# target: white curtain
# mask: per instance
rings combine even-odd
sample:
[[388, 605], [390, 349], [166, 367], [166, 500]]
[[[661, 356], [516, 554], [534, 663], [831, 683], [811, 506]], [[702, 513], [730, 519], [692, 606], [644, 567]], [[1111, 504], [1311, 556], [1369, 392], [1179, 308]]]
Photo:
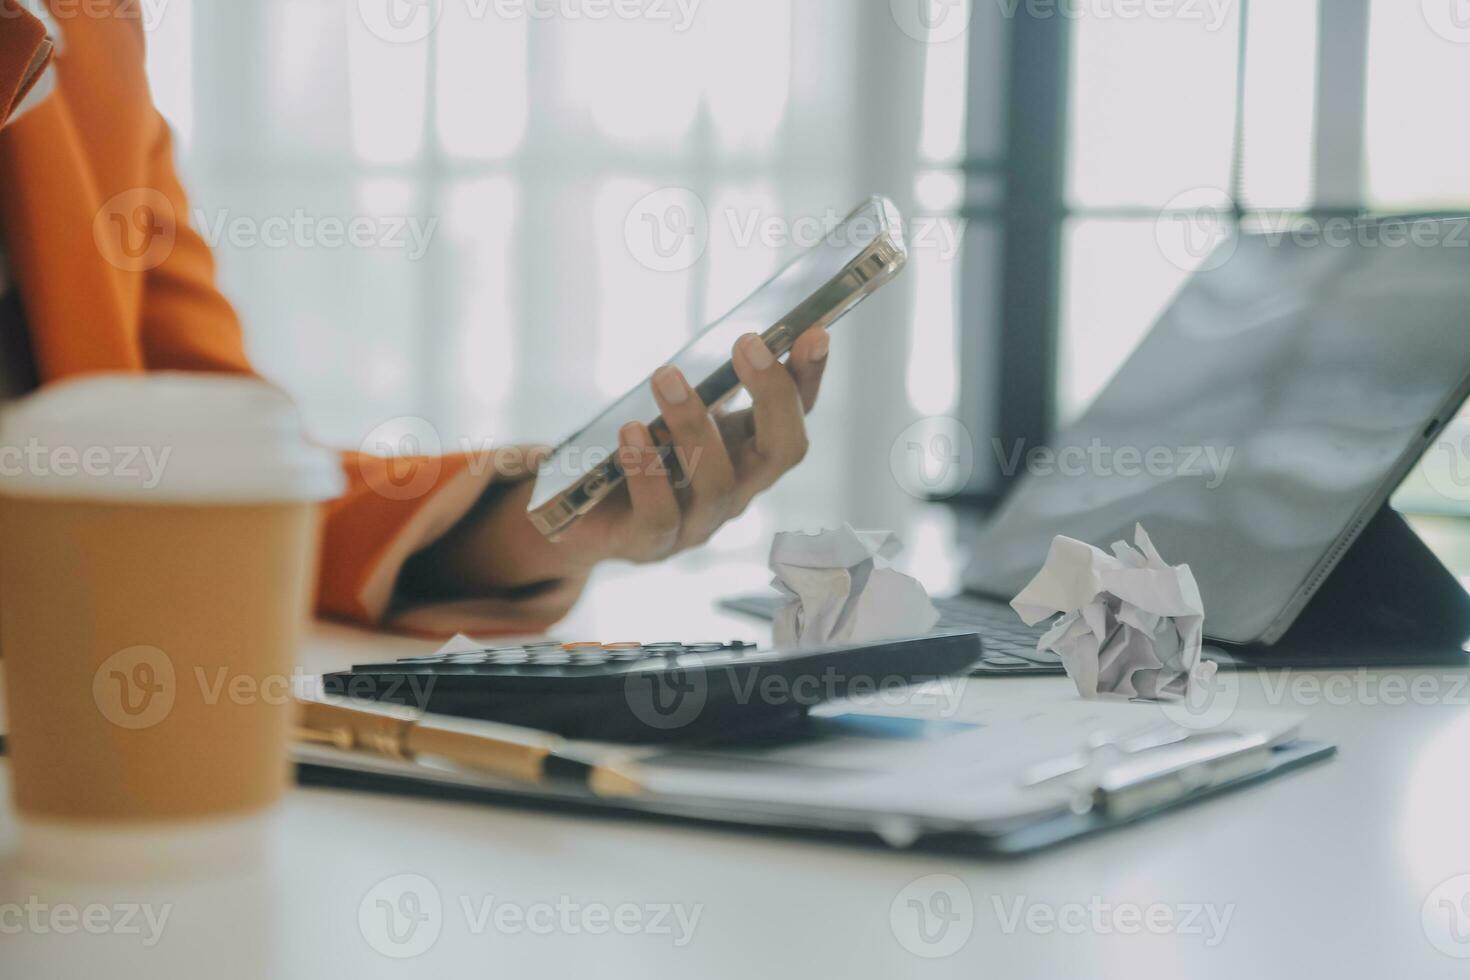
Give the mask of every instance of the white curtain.
[[[774, 271], [794, 247], [784, 240], [875, 193], [891, 195], [908, 214], [926, 186], [958, 202], [946, 164], [962, 152], [965, 37], [915, 38], [894, 3], [835, 0], [650, 0], [629, 5], [550, 0], [170, 0], [148, 34], [154, 96], [177, 130], [180, 163], [193, 195], [193, 220], [218, 249], [223, 288], [241, 311], [257, 367], [296, 393], [316, 433], [337, 445], [450, 451], [497, 442], [556, 441], [585, 421]], [[895, 439], [920, 416], [950, 414], [956, 402], [953, 246], [916, 254], [914, 273], [836, 329], [831, 379], [813, 424], [812, 458], [775, 494], [717, 540], [715, 553], [761, 549], [775, 530], [848, 521], [897, 525], [922, 509], [890, 462]], [[708, 247], [666, 256], [645, 237], [656, 226], [676, 234], [691, 190], [708, 215]], [[957, 225], [929, 232], [940, 245]], [[916, 281], [926, 286], [915, 324]]]

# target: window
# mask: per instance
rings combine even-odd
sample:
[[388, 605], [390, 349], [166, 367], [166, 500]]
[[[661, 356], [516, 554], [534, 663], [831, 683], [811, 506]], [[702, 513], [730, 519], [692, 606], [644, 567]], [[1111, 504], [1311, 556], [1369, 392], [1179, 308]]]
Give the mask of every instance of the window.
[[1470, 90], [1470, 21], [1454, 19], [1455, 4], [1407, 4], [1376, 0], [1371, 4], [1366, 101], [1366, 155], [1367, 201], [1372, 208], [1385, 211], [1428, 211], [1470, 207], [1470, 133], [1463, 124], [1463, 115], [1446, 116], [1446, 108], [1460, 108], [1464, 93]]
[[[577, 428], [699, 327], [737, 302], [799, 246], [804, 222], [831, 222], [871, 192], [895, 197], [919, 242], [910, 277], [839, 327], [831, 377], [813, 425], [813, 460], [717, 543], [730, 549], [765, 544], [773, 529], [873, 517], [887, 504], [919, 501], [895, 488], [887, 447], [916, 416], [953, 414], [961, 397], [958, 316], [966, 208], [999, 185], [966, 172], [966, 146], [978, 129], [967, 99], [968, 38], [930, 44], [904, 30], [893, 4], [859, 5], [843, 0], [724, 0], [644, 6], [659, 16], [569, 16], [574, 5], [282, 0], [226, 4], [174, 0], [148, 41], [155, 98], [174, 126], [197, 225], [217, 249], [223, 288], [241, 311], [255, 363], [297, 395], [315, 432], [337, 445], [451, 451], [510, 441], [554, 441]], [[353, 248], [324, 246], [327, 226], [361, 221], [371, 241]], [[262, 230], [285, 219], [290, 229], [267, 245]]]
[[[981, 354], [964, 368], [966, 417], [1002, 440], [1041, 441], [1086, 409], [1187, 278], [1205, 262], [1219, 239], [1233, 230], [1389, 212], [1437, 212], [1464, 208], [1470, 200], [1470, 136], [1458, 125], [1458, 96], [1470, 83], [1470, 29], [1453, 16], [1452, 4], [1362, 0], [1234, 0], [1230, 3], [1162, 5], [1163, 15], [1120, 16], [1113, 5], [1019, 6], [1008, 24], [1007, 145], [999, 158], [1006, 188], [1001, 206], [1002, 278], [995, 291], [966, 291], [963, 335]], [[970, 487], [984, 504], [1003, 491], [1009, 477], [991, 467]], [[970, 134], [969, 167], [994, 159], [995, 143]], [[971, 73], [971, 98], [994, 83]], [[994, 356], [1001, 377], [987, 376], [984, 356]]]
[[1313, 186], [1318, 0], [1270, 0], [1264, 3], [1180, 6], [1173, 17], [1129, 20], [1083, 16], [1072, 25], [1066, 228], [1063, 232], [1061, 340], [1056, 393], [1058, 420], [1074, 419], [1107, 383], [1185, 280], [1206, 260], [1221, 231], [1220, 219], [1248, 221], [1264, 212], [1307, 211], [1316, 203]]

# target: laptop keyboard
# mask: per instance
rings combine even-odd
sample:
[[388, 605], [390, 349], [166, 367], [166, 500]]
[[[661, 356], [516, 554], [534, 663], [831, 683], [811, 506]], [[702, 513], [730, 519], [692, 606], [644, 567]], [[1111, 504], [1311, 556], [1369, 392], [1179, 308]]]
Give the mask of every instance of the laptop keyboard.
[[[1049, 651], [1037, 652], [1036, 645], [1044, 629], [1027, 627], [1007, 604], [972, 596], [959, 596], [934, 600], [942, 618], [935, 630], [947, 632], [962, 631], [979, 633], [983, 639], [984, 657], [974, 674], [1052, 674], [1064, 672], [1060, 659]], [[784, 600], [776, 596], [749, 596], [725, 600], [721, 605], [734, 611], [771, 620]]]
[[1045, 631], [1041, 628], [1026, 627], [1008, 605], [976, 597], [959, 596], [937, 600], [935, 604], [941, 614], [940, 629], [963, 629], [980, 633], [985, 644], [985, 666], [1000, 669], [1044, 669], [1047, 673], [1062, 671], [1061, 658], [1049, 651], [1037, 651], [1037, 642]]

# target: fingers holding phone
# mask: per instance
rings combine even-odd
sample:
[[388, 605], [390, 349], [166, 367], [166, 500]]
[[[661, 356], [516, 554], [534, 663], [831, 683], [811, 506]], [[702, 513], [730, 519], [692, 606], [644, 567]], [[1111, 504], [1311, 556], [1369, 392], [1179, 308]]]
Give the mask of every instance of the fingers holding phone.
[[674, 457], [680, 481], [684, 507], [677, 548], [681, 550], [702, 544], [737, 512], [737, 474], [722, 434], [709, 409], [679, 370], [666, 366], [653, 375], [652, 388], [663, 419], [673, 439]]
[[810, 413], [815, 407], [828, 359], [830, 344], [830, 336], [826, 329], [818, 328], [804, 333], [794, 344], [787, 366], [796, 382], [806, 412]]
[[[806, 358], [802, 364], [780, 365], [758, 336], [748, 335], [735, 346], [734, 363], [737, 374], [752, 399], [748, 428], [750, 435], [742, 444], [732, 446], [731, 451], [738, 461], [742, 506], [768, 488], [805, 458], [809, 447], [805, 421], [806, 407], [799, 377], [806, 382], [813, 404], [820, 384], [822, 365], [814, 365]], [[793, 362], [800, 356], [801, 351], [794, 351]]]
[[[676, 551], [683, 522], [683, 515], [661, 452], [656, 446], [646, 425], [634, 422], [623, 427], [620, 434], [620, 463], [625, 473], [629, 507], [625, 514], [610, 510], [608, 516], [616, 515], [622, 526], [608, 533], [603, 542], [609, 557], [618, 557], [637, 562], [659, 561]], [[587, 530], [596, 529], [596, 522], [588, 522]]]
[[818, 329], [803, 337], [786, 365], [780, 364], [755, 334], [741, 339], [732, 354], [736, 372], [752, 398], [752, 408], [728, 415], [714, 415], [681, 371], [668, 366], [655, 373], [650, 386], [672, 441], [671, 460], [656, 445], [648, 427], [638, 422], [626, 424], [620, 432], [619, 462], [627, 481], [628, 509], [621, 511], [609, 510], [600, 516], [622, 525], [609, 534], [606, 521], [591, 521], [591, 528], [604, 527], [603, 544], [618, 557], [637, 562], [652, 562], [703, 544], [727, 523], [742, 514], [752, 499], [801, 462], [808, 447], [805, 414], [816, 401], [827, 359], [826, 331]]

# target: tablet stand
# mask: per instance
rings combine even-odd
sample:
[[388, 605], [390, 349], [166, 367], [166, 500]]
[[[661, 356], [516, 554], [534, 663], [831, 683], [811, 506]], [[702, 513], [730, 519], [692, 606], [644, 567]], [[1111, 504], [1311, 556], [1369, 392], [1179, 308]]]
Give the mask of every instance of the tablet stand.
[[1365, 525], [1281, 640], [1272, 646], [1224, 647], [1233, 658], [1246, 662], [1303, 664], [1319, 660], [1324, 664], [1361, 663], [1463, 663], [1468, 659], [1462, 648], [1470, 634], [1470, 593], [1427, 547], [1401, 515], [1386, 505]]

